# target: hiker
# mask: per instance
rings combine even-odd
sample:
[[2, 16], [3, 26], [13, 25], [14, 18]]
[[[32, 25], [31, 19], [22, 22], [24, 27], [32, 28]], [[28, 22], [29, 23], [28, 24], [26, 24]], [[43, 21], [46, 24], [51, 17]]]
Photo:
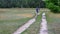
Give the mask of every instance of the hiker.
[[38, 6], [36, 9], [36, 13], [38, 13]]
[[36, 10], [36, 14], [37, 16], [39, 12], [39, 8], [37, 6]]
[[36, 7], [36, 14], [35, 18], [37, 18], [39, 11], [38, 12], [38, 7]]

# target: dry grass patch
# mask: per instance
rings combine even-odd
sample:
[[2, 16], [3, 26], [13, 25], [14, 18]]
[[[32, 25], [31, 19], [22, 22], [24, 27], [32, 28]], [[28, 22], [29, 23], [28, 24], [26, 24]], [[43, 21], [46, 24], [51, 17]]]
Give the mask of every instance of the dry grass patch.
[[29, 17], [29, 18], [33, 17], [33, 14], [15, 14], [18, 16]]
[[60, 14], [56, 14], [51, 12], [49, 12], [50, 15], [48, 16], [56, 18], [60, 18]]
[[23, 14], [4, 14], [0, 15], [0, 20], [5, 20], [9, 19], [8, 20], [12, 19], [16, 19], [19, 20], [17, 19], [27, 18], [31, 18], [35, 15], [34, 14], [30, 14], [27, 13]]
[[8, 17], [6, 16], [1, 15], [0, 18], [4, 18], [3, 19]]

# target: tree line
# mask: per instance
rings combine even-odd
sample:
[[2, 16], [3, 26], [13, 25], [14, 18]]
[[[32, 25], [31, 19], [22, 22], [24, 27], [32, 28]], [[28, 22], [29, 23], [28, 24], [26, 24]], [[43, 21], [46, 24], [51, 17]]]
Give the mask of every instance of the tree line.
[[46, 0], [45, 3], [46, 3], [46, 7], [52, 10], [51, 11], [51, 12], [58, 13], [60, 13], [60, 0]]
[[34, 8], [38, 6], [39, 7], [40, 7], [41, 1], [42, 0], [0, 0], [0, 8]]

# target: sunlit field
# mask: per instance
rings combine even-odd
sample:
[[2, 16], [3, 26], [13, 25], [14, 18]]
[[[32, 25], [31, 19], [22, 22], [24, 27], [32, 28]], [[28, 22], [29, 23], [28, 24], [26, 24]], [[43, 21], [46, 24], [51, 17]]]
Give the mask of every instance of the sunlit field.
[[[36, 11], [35, 8], [7, 8], [9, 9], [5, 8], [7, 9], [0, 9], [0, 34], [11, 34], [17, 30], [17, 29], [26, 23], [26, 22], [34, 17], [35, 17], [36, 13], [34, 12]], [[46, 17], [48, 25], [48, 33], [51, 34], [60, 34], [60, 14], [56, 13], [49, 12], [51, 11], [49, 10], [45, 8], [46, 9], [40, 9], [39, 12], [40, 13], [36, 19], [36, 21], [28, 28], [23, 32], [21, 33], [24, 34], [38, 34], [39, 33], [41, 21], [42, 17], [42, 13], [45, 12], [46, 13]]]
[[25, 24], [26, 22], [35, 16], [35, 9], [29, 9], [31, 8], [26, 9], [22, 8], [23, 9], [15, 8], [8, 9], [10, 8], [6, 9], [0, 9], [0, 34], [12, 34], [15, 30], [16, 32], [16, 28], [17, 29], [21, 26]]
[[48, 23], [48, 28], [49, 34], [60, 34], [60, 14], [58, 14], [50, 12], [46, 12], [47, 19]]

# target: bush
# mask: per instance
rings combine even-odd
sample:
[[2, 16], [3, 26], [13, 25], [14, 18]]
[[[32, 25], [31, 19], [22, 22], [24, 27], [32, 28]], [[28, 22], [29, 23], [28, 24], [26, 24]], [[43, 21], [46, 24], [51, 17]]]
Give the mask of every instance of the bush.
[[53, 9], [54, 6], [53, 3], [47, 3], [46, 6], [47, 8], [52, 9]]
[[50, 2], [46, 2], [46, 7], [52, 10], [51, 11], [51, 12], [58, 13], [60, 13], [60, 6], [59, 5], [55, 5], [55, 3]]
[[53, 7], [52, 12], [56, 13], [60, 13], [59, 8], [59, 6], [54, 6], [54, 9]]
[[51, 4], [52, 8], [51, 7], [48, 9], [51, 9], [51, 12], [58, 13], [60, 13], [60, 9], [59, 6], [52, 5]]

